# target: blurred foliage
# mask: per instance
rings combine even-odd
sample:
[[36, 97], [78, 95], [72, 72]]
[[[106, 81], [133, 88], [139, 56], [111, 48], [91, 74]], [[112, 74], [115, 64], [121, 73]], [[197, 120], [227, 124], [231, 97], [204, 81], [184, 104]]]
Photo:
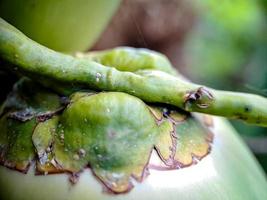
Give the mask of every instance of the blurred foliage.
[[[195, 81], [218, 89], [240, 91], [254, 93], [267, 96], [267, 0], [228, 0], [220, 1], [208, 0], [204, 1], [198, 0], [195, 9], [198, 14], [198, 21], [188, 37], [185, 47], [187, 57], [187, 72], [189, 77]], [[245, 137], [250, 137], [267, 136], [267, 129], [259, 127], [249, 126], [233, 120], [233, 124], [239, 132]], [[266, 154], [256, 155], [267, 171], [267, 143], [266, 145]]]
[[234, 0], [236, 1], [227, 0], [221, 1], [218, 5], [218, 2], [213, 0], [208, 0], [206, 1], [197, 1], [196, 10], [198, 13], [198, 22], [188, 39], [186, 47], [187, 55], [190, 55], [190, 63], [191, 69], [189, 73], [193, 79], [197, 80], [200, 82], [222, 89], [240, 89], [238, 88], [233, 88], [232, 83], [237, 81], [247, 82], [248, 78], [244, 72], [245, 67], [250, 63], [252, 56], [264, 39], [264, 31], [266, 34], [266, 30], [263, 30], [264, 16], [261, 7], [257, 1], [253, 0]]
[[[266, 1], [246, 0], [234, 0], [236, 1], [227, 0], [221, 1], [219, 5], [217, 1], [211, 0], [205, 1], [197, 1], [196, 10], [199, 16], [197, 24], [189, 36], [186, 45], [187, 55], [191, 55], [188, 59], [189, 67], [187, 67], [189, 76], [196, 81], [220, 89], [249, 92], [267, 96], [266, 90], [267, 86], [267, 46]], [[248, 128], [237, 122], [234, 123], [241, 133], [247, 134], [260, 135], [266, 133], [266, 129], [253, 127]]]

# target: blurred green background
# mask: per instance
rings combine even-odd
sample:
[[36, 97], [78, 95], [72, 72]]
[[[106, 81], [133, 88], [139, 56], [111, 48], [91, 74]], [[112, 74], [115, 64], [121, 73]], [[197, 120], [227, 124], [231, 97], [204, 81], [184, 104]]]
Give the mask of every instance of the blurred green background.
[[[226, 0], [222, 1], [218, 4], [216, 1], [208, 0], [198, 2], [195, 8], [199, 14], [198, 24], [195, 26], [186, 42], [186, 54], [191, 55], [188, 74], [196, 81], [214, 87], [221, 89], [249, 92], [267, 96], [267, 0], [234, 0], [236, 1]], [[237, 130], [245, 139], [267, 171], [267, 129], [253, 126], [249, 126], [237, 121], [231, 121]]]

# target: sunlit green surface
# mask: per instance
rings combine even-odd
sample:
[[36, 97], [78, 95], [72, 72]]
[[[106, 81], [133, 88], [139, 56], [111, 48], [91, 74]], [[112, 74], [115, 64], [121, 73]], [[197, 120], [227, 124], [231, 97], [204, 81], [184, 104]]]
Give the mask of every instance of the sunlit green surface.
[[2, 0], [0, 3], [0, 16], [8, 21], [22, 31], [29, 37], [38, 42], [53, 49], [66, 52], [83, 51], [92, 46], [106, 26], [119, 4], [120, 0], [96, 0], [98, 1], [90, 0], [39, 0]]

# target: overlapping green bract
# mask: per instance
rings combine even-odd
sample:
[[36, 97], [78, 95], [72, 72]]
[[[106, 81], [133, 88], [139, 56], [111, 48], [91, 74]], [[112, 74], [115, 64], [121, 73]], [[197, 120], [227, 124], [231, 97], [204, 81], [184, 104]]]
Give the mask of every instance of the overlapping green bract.
[[155, 147], [159, 155], [165, 164], [170, 168], [174, 169], [189, 166], [195, 163], [209, 153], [210, 149], [210, 143], [213, 139], [213, 134], [198, 121], [187, 113], [169, 108], [155, 107], [151, 107], [154, 115], [158, 118], [159, 128], [159, 139], [155, 142]]
[[38, 122], [45, 120], [55, 114], [61, 107], [60, 99], [58, 95], [50, 92], [47, 90], [35, 84], [31, 81], [27, 79], [22, 79], [17, 83], [16, 83], [13, 90], [9, 95], [7, 99], [2, 106], [0, 116], [0, 127], [1, 131], [0, 144], [0, 163], [10, 168], [14, 168], [20, 171], [26, 172], [31, 162], [34, 158], [34, 148], [31, 140], [33, 131]]
[[46, 89], [26, 78], [23, 78], [17, 82], [14, 86], [13, 90], [8, 96], [6, 100], [3, 104], [0, 110], [0, 116], [3, 114], [8, 112], [10, 117], [16, 119], [20, 121], [27, 121], [37, 116], [41, 121], [42, 116], [44, 118], [48, 116], [53, 114], [61, 109], [64, 103], [57, 94], [50, 91]]
[[[23, 91], [29, 82], [23, 80], [20, 87], [15, 87], [12, 96], [14, 103], [4, 108], [0, 122], [1, 131], [0, 150], [2, 164], [8, 167], [17, 169], [26, 173], [31, 161], [36, 159], [36, 174], [69, 173], [73, 182], [77, 181], [78, 174], [88, 167], [92, 169], [96, 177], [100, 179], [109, 190], [115, 193], [128, 192], [133, 186], [133, 180], [142, 181], [147, 175], [149, 159], [152, 151], [156, 148], [165, 166], [171, 169], [191, 164], [193, 153], [200, 158], [206, 155], [210, 147], [209, 142], [205, 139], [208, 132], [200, 126], [198, 122], [187, 113], [163, 106], [149, 106], [136, 97], [124, 93], [114, 92], [80, 92], [73, 94], [67, 102], [62, 103], [57, 95], [39, 86], [38, 91], [43, 91], [44, 96], [40, 99], [33, 95], [25, 97], [27, 91]], [[35, 114], [25, 120], [9, 115], [13, 112], [18, 112], [20, 107], [15, 105], [19, 104], [21, 99], [28, 99], [24, 105], [32, 109]], [[165, 141], [175, 141], [171, 130], [181, 127], [185, 131], [179, 131], [175, 133], [178, 140], [175, 147]], [[171, 161], [178, 161], [179, 165], [170, 165], [170, 159], [165, 159], [165, 155], [170, 157], [169, 153], [174, 156]], [[49, 101], [52, 105], [40, 102], [50, 99], [57, 101]], [[33, 108], [35, 104], [43, 105], [38, 110]], [[40, 117], [40, 113], [51, 113], [45, 117]], [[197, 145], [192, 145], [191, 140]], [[167, 150], [172, 147], [172, 151]]]
[[4, 115], [0, 120], [1, 137], [0, 138], [0, 164], [1, 164], [9, 168], [16, 169], [22, 172], [26, 172], [30, 166], [30, 162], [34, 159], [34, 149], [31, 140], [33, 130], [37, 122], [33, 119], [27, 122], [23, 122], [13, 119], [8, 118], [8, 115]]
[[101, 93], [83, 97], [72, 103], [65, 110], [60, 118], [57, 130], [55, 146], [55, 158], [58, 164], [63, 168], [72, 172], [78, 172], [89, 164], [96, 175], [110, 188], [116, 192], [123, 192], [131, 187], [130, 178], [132, 176], [138, 180], [142, 180], [144, 169], [149, 159], [150, 153], [152, 149], [156, 135], [157, 130], [157, 126], [153, 117], [144, 103], [135, 97], [122, 93], [114, 93]]

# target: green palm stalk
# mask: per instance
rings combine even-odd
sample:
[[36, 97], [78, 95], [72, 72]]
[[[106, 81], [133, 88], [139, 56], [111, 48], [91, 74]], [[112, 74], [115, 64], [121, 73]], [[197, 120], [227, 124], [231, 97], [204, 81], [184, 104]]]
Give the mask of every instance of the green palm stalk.
[[[205, 113], [222, 116], [235, 119], [240, 119], [248, 123], [256, 124], [260, 126], [267, 126], [267, 99], [256, 95], [219, 91], [189, 82], [161, 71], [154, 71], [144, 70], [133, 72], [126, 72], [111, 68], [85, 58], [78, 58], [53, 51], [29, 39], [18, 30], [1, 19], [0, 24], [0, 50], [1, 58], [14, 65], [11, 68], [9, 64], [9, 69], [17, 71], [26, 75], [46, 86], [53, 86], [54, 89], [64, 94], [83, 88], [98, 90], [124, 92], [138, 97], [147, 102], [158, 103], [164, 103], [176, 106], [187, 111]], [[151, 54], [156, 64], [158, 57]]]

